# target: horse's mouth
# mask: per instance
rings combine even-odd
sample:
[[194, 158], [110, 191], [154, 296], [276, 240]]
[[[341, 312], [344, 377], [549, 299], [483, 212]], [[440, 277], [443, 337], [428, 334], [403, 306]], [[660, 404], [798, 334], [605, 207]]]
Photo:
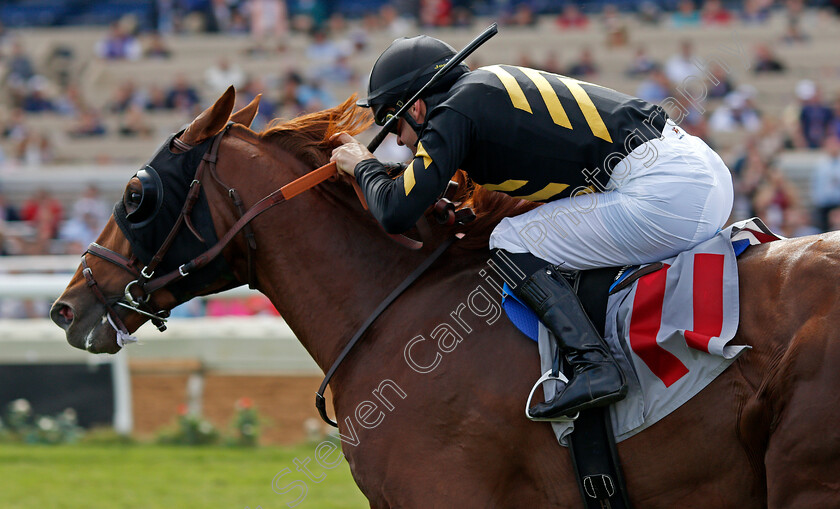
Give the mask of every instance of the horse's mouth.
[[85, 313], [92, 318], [86, 319], [74, 312], [70, 305], [60, 302], [56, 302], [50, 312], [51, 319], [65, 331], [68, 343], [74, 347], [92, 353], [117, 353], [120, 349], [117, 343], [115, 331], [107, 319], [107, 312], [103, 309], [102, 315], [97, 316]]

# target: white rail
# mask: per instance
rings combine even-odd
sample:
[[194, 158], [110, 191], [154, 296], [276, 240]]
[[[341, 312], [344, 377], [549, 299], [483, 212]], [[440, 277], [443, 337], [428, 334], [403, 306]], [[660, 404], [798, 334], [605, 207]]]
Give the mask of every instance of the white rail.
[[[0, 274], [0, 298], [32, 299], [55, 299], [61, 294], [71, 279], [71, 274]], [[250, 290], [246, 285], [208, 297], [213, 299], [224, 298], [245, 298], [260, 294], [253, 290]]]

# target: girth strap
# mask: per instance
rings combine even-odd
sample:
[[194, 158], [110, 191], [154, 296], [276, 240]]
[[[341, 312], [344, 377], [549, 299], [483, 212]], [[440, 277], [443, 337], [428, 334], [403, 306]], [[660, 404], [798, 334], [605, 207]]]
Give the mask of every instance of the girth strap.
[[366, 331], [390, 304], [395, 300], [425, 272], [460, 236], [452, 236], [445, 241], [384, 299], [359, 328], [339, 355], [326, 374], [316, 394], [315, 405], [324, 421], [333, 427], [337, 427], [337, 423], [328, 417], [326, 411], [326, 403], [324, 395], [326, 388], [337, 369]]

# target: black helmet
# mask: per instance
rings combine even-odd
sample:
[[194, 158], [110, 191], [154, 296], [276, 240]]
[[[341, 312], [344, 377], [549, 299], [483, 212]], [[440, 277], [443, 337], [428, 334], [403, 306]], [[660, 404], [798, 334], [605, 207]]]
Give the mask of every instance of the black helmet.
[[[373, 66], [370, 77], [367, 98], [357, 102], [358, 107], [372, 107], [375, 123], [383, 126], [391, 109], [398, 108], [425, 85], [431, 78], [456, 52], [450, 45], [435, 38], [424, 35], [408, 38], [404, 37], [397, 39], [382, 53]], [[450, 71], [438, 84], [428, 91], [429, 94], [451, 86], [457, 78], [469, 70], [466, 65], [462, 64]]]

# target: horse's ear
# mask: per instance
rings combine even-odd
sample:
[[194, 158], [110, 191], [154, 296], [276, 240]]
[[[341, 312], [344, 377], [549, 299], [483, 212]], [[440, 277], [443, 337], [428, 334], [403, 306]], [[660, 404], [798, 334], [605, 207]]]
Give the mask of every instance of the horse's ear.
[[227, 122], [235, 102], [235, 89], [231, 85], [215, 103], [200, 114], [189, 126], [180, 138], [180, 140], [189, 145], [197, 145], [221, 131]]
[[243, 125], [249, 128], [258, 111], [259, 105], [262, 94], [258, 94], [249, 104], [231, 115], [230, 120]]

